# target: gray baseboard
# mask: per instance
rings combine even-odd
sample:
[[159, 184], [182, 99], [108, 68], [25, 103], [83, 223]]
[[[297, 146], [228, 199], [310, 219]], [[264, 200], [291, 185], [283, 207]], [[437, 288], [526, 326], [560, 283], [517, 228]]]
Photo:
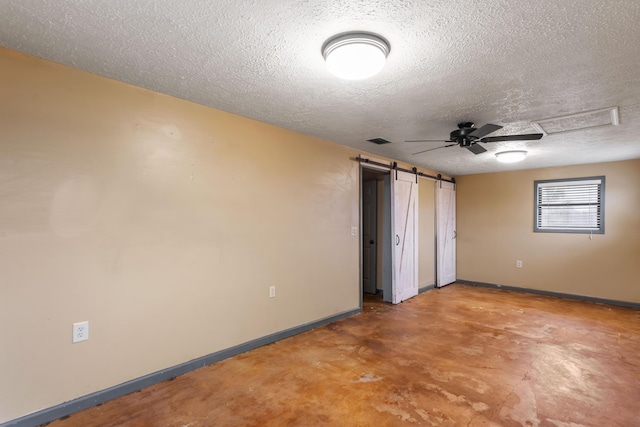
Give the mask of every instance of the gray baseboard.
[[357, 308], [332, 316], [295, 327], [263, 337], [189, 361], [124, 383], [113, 387], [90, 394], [25, 416], [17, 419], [0, 424], [0, 427], [36, 427], [116, 398], [128, 394], [157, 383], [168, 380], [180, 375], [254, 349], [316, 328], [342, 319], [360, 313], [361, 309]]
[[435, 284], [431, 284], [433, 285], [428, 285], [421, 288], [419, 288], [418, 293], [420, 294], [426, 292], [430, 290], [435, 289]]
[[541, 290], [528, 288], [510, 286], [458, 279], [455, 283], [495, 289], [499, 289], [527, 293], [555, 297], [573, 300], [589, 302], [619, 306], [631, 308], [640, 309], [640, 303], [606, 299], [595, 297]]

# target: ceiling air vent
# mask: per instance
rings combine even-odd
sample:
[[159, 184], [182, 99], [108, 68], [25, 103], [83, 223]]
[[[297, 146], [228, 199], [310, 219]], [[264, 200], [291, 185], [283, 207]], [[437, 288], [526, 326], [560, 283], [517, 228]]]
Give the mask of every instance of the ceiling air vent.
[[590, 111], [552, 118], [540, 120], [531, 123], [532, 127], [542, 134], [547, 135], [603, 126], [614, 125], [619, 125], [618, 106], [608, 108]]
[[373, 138], [373, 139], [366, 140], [368, 141], [379, 145], [386, 144], [388, 144], [392, 142], [381, 138]]

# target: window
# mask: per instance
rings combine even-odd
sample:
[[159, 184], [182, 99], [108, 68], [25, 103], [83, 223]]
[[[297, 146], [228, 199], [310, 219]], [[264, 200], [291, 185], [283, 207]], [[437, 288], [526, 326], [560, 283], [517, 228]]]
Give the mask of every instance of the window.
[[561, 180], [540, 180], [534, 182], [535, 195], [534, 232], [583, 233], [591, 233], [604, 234], [604, 198], [605, 176], [569, 179]]

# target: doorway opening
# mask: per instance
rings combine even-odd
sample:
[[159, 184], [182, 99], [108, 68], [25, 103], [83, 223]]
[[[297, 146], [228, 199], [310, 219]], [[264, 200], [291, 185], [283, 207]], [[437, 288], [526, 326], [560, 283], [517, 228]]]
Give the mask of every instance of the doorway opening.
[[361, 175], [361, 225], [362, 229], [361, 244], [361, 275], [362, 281], [361, 294], [381, 295], [384, 302], [400, 303], [418, 294], [418, 175], [394, 169], [393, 171], [363, 168]]
[[362, 256], [361, 269], [361, 301], [366, 295], [368, 299], [375, 297], [390, 302], [392, 289], [391, 240], [391, 205], [390, 172], [374, 169], [362, 168], [361, 181], [361, 199], [362, 205], [361, 218], [362, 222], [361, 251]]

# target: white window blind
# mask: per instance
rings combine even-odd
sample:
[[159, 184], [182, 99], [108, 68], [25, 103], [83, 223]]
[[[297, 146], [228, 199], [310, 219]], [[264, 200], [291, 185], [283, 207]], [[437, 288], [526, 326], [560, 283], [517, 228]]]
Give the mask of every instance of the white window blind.
[[591, 177], [566, 180], [557, 180], [535, 181], [535, 218], [534, 231], [551, 232], [604, 233], [604, 177]]

